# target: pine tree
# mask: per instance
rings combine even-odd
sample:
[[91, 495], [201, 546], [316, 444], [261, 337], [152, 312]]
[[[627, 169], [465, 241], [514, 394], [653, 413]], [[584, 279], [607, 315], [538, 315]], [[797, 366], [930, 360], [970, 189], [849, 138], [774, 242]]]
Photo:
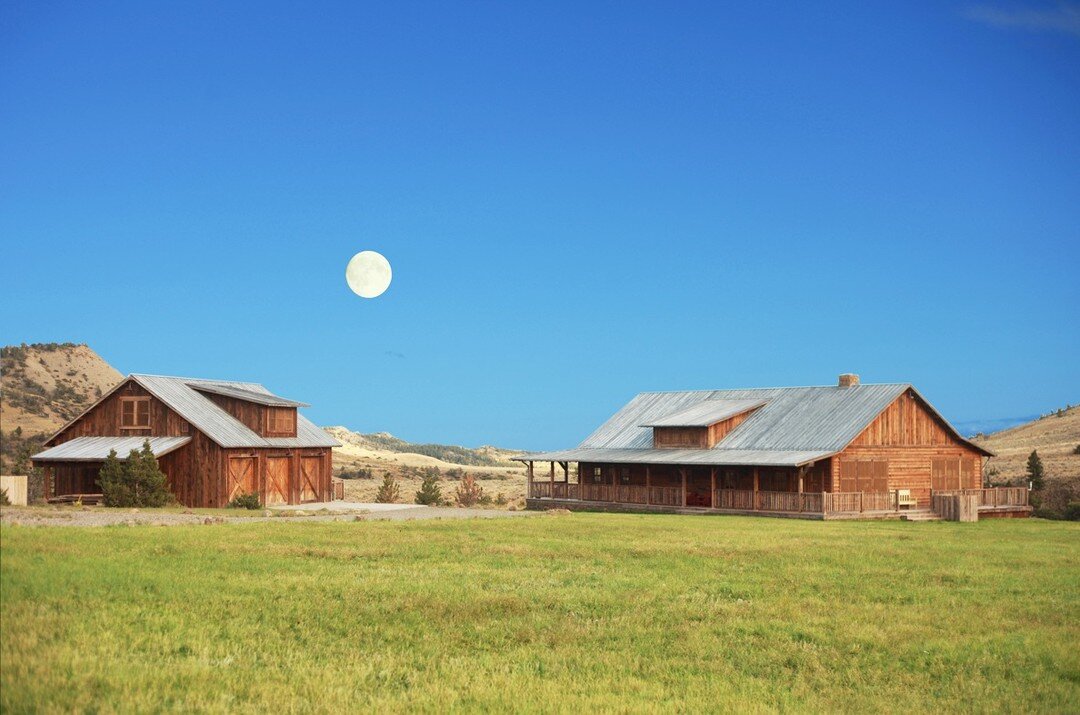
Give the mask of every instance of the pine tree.
[[469, 507], [474, 506], [483, 499], [483, 489], [477, 482], [475, 478], [472, 474], [466, 474], [462, 479], [460, 484], [457, 489], [455, 494], [458, 505], [464, 507]]
[[111, 450], [99, 472], [97, 482], [102, 492], [104, 506], [127, 506], [132, 500], [126, 478], [126, 466], [119, 460], [115, 450]]
[[98, 483], [102, 490], [103, 500], [106, 506], [123, 507], [161, 507], [171, 502], [172, 496], [166, 486], [166, 477], [159, 467], [147, 439], [141, 450], [131, 450], [126, 461], [121, 461], [117, 456], [115, 450], [111, 450], [105, 462], [99, 472]]
[[383, 482], [377, 492], [376, 499], [376, 503], [393, 503], [397, 502], [400, 496], [400, 490], [396, 481], [391, 472], [387, 471], [384, 474]]
[[1040, 491], [1044, 485], [1044, 468], [1041, 459], [1037, 454], [1037, 450], [1033, 450], [1027, 461], [1027, 474], [1033, 491]]
[[133, 451], [128, 461], [128, 466], [131, 472], [130, 479], [136, 495], [136, 506], [155, 507], [163, 507], [172, 501], [172, 494], [168, 491], [166, 475], [160, 470], [155, 456], [150, 446], [149, 440], [145, 440], [142, 450], [138, 452]]
[[424, 505], [437, 506], [441, 504], [443, 500], [441, 489], [437, 482], [439, 475], [438, 470], [425, 470], [420, 488], [415, 495], [415, 503]]

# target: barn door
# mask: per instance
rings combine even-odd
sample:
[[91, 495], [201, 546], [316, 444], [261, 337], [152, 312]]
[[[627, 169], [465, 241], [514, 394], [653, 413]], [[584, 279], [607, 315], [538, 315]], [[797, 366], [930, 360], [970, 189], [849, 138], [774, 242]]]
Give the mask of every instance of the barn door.
[[227, 483], [227, 503], [242, 494], [258, 493], [256, 478], [255, 457], [240, 457], [234, 456], [228, 458]]
[[285, 504], [289, 502], [289, 457], [267, 457], [265, 461], [266, 477], [266, 504]]
[[300, 467], [300, 500], [303, 502], [318, 501], [320, 497], [321, 471], [322, 457], [302, 457]]

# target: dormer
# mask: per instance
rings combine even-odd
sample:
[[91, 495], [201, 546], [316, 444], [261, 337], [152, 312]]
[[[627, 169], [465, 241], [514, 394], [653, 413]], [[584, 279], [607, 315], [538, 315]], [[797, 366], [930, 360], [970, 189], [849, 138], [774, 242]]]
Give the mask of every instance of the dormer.
[[740, 424], [768, 401], [759, 399], [719, 399], [703, 401], [691, 407], [667, 415], [642, 426], [653, 428], [653, 448], [658, 449], [711, 449]]
[[223, 383], [192, 382], [188, 385], [209, 399], [260, 436], [270, 438], [292, 438], [297, 436], [297, 408], [309, 406], [305, 403], [286, 399], [270, 393], [255, 391]]

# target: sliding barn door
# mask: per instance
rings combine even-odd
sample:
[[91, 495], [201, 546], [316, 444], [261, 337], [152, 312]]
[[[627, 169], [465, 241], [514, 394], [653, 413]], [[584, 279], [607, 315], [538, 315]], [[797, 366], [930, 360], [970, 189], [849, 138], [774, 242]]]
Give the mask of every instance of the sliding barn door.
[[322, 457], [302, 457], [300, 464], [300, 500], [306, 502], [319, 501], [321, 492]]
[[287, 504], [289, 500], [289, 467], [291, 459], [287, 457], [265, 457], [266, 495], [265, 504]]
[[259, 493], [256, 477], [256, 458], [250, 456], [240, 457], [232, 456], [227, 459], [227, 502], [243, 494]]

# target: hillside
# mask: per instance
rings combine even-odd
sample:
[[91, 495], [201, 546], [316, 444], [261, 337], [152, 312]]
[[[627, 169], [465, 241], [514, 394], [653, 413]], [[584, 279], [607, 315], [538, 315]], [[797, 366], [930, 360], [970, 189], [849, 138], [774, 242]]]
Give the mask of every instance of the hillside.
[[334, 470], [336, 475], [346, 477], [346, 497], [351, 500], [372, 501], [386, 471], [392, 473], [399, 482], [402, 501], [409, 502], [419, 487], [424, 470], [437, 469], [447, 480], [443, 487], [443, 494], [450, 497], [456, 487], [456, 479], [467, 473], [473, 474], [480, 482], [486, 493], [494, 498], [500, 495], [507, 501], [514, 502], [524, 498], [526, 489], [525, 473], [521, 464], [509, 461], [514, 451], [488, 446], [473, 448], [435, 444], [414, 444], [385, 433], [360, 434], [343, 427], [328, 427], [324, 430], [343, 444], [334, 450]]
[[1051, 413], [1031, 422], [975, 439], [976, 443], [996, 453], [989, 463], [988, 468], [997, 472], [990, 477], [996, 482], [1022, 479], [1025, 475], [1027, 458], [1033, 450], [1037, 450], [1049, 477], [1080, 477], [1080, 455], [1074, 454], [1074, 450], [1080, 445], [1080, 405]]
[[0, 426], [5, 434], [21, 427], [23, 435], [51, 433], [79, 414], [103, 394], [121, 381], [122, 375], [86, 345], [48, 343], [5, 347], [0, 350]]

